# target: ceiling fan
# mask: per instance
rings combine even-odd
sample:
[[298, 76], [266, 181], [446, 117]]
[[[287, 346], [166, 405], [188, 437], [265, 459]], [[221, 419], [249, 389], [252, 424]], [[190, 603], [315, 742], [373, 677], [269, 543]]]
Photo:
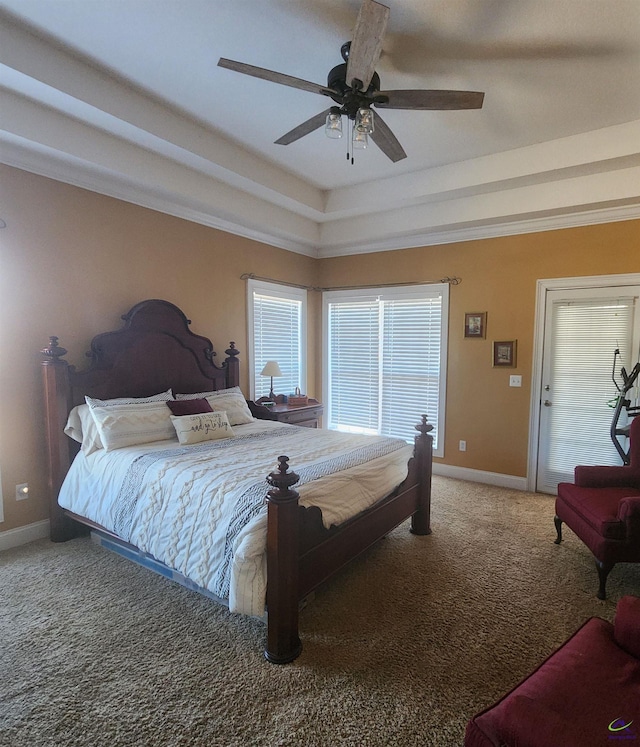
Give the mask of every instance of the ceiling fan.
[[220, 57], [218, 65], [237, 72], [329, 97], [337, 104], [302, 123], [274, 142], [285, 146], [324, 126], [328, 137], [340, 137], [342, 115], [353, 123], [353, 147], [366, 147], [367, 136], [394, 162], [406, 158], [406, 154], [398, 140], [376, 110], [375, 119], [371, 107], [378, 109], [443, 110], [478, 109], [483, 106], [484, 92], [446, 90], [380, 90], [381, 80], [375, 70], [382, 51], [382, 44], [390, 9], [375, 0], [363, 0], [356, 22], [352, 41], [342, 44], [341, 53], [344, 63], [335, 67], [329, 72], [326, 87], [285, 74]]

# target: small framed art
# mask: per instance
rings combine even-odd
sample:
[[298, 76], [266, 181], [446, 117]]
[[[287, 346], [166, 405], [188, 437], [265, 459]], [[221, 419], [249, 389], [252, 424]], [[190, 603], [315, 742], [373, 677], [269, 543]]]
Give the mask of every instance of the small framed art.
[[516, 345], [517, 341], [513, 340], [514, 341], [493, 341], [493, 367], [516, 367]]
[[486, 334], [486, 312], [472, 312], [470, 313], [465, 313], [464, 338], [485, 338]]

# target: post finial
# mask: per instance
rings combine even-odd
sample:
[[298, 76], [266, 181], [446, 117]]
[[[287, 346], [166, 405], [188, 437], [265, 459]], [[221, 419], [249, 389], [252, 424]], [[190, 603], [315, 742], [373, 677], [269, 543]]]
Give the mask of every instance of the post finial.
[[433, 429], [433, 425], [427, 422], [427, 415], [422, 413], [421, 418], [421, 422], [415, 425], [415, 429], [419, 431], [421, 435], [425, 435]]
[[231, 341], [229, 345], [230, 345], [228, 349], [225, 350], [225, 353], [230, 357], [234, 358], [239, 355], [239, 351], [235, 346], [235, 342]]
[[297, 492], [290, 489], [299, 479], [299, 475], [294, 472], [288, 470], [288, 466], [289, 456], [278, 456], [278, 467], [267, 476], [266, 480], [274, 489], [268, 492], [269, 499], [298, 498]]
[[58, 345], [58, 336], [49, 336], [49, 345], [40, 351], [42, 355], [49, 359], [50, 362], [55, 362], [67, 353], [67, 350]]

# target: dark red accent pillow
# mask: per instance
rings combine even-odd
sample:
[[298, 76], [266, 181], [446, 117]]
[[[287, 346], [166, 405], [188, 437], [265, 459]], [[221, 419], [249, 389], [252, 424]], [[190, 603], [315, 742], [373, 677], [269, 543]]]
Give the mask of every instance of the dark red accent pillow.
[[170, 400], [166, 402], [173, 415], [178, 416], [197, 414], [208, 412], [213, 412], [212, 408], [207, 399], [202, 399], [180, 400]]

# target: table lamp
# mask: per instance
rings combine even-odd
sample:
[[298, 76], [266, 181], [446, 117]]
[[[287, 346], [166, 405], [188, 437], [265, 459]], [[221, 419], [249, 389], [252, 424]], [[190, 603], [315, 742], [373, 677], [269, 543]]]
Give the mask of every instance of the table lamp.
[[270, 387], [269, 398], [273, 401], [275, 401], [275, 396], [273, 388], [273, 377], [282, 377], [283, 375], [280, 369], [279, 364], [275, 361], [267, 361], [260, 375], [263, 376], [269, 376], [271, 380]]

